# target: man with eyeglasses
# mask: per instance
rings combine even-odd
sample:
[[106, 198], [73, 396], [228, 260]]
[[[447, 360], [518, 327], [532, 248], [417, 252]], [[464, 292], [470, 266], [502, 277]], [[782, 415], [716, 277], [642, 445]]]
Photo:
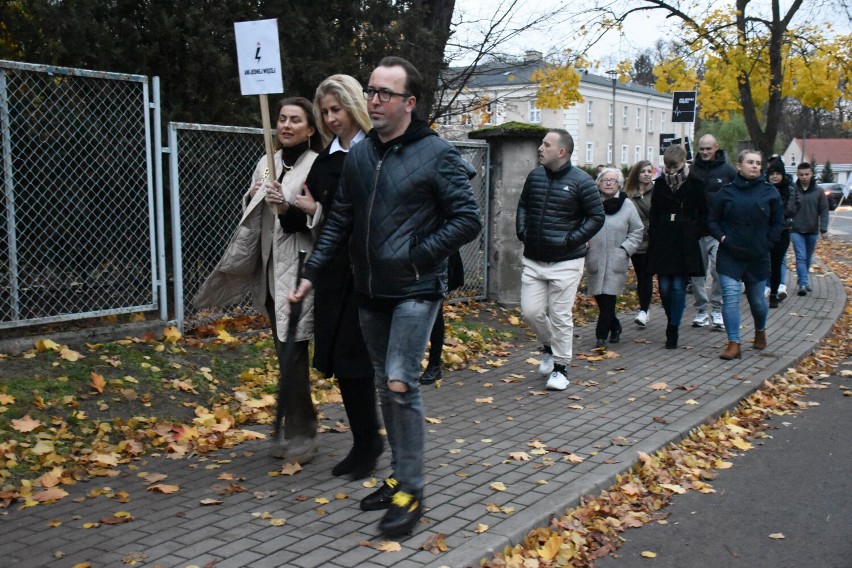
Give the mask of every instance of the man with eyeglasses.
[[584, 268], [588, 241], [604, 226], [604, 212], [597, 186], [587, 173], [571, 165], [570, 158], [574, 148], [573, 138], [566, 130], [554, 129], [547, 132], [538, 149], [540, 165], [527, 176], [518, 204], [516, 218], [516, 235], [524, 244], [521, 281], [521, 309], [525, 319], [542, 345], [542, 356], [538, 372], [547, 377], [546, 389], [563, 391], [568, 387], [567, 368], [572, 358], [573, 326], [573, 305]]
[[384, 535], [393, 537], [411, 533], [423, 513], [425, 418], [419, 383], [420, 366], [433, 324], [447, 289], [447, 257], [477, 236], [482, 226], [469, 181], [470, 167], [452, 145], [442, 139], [413, 112], [421, 93], [421, 75], [409, 61], [398, 57], [385, 57], [371, 75], [364, 92], [373, 128], [365, 141], [352, 147], [344, 164], [340, 187], [326, 222], [305, 265], [302, 281], [290, 301], [297, 301], [311, 289], [319, 269], [331, 259], [337, 247], [349, 243], [361, 327], [374, 369], [380, 404], [392, 454], [392, 474], [378, 490], [361, 500], [362, 510], [387, 510], [379, 526]]
[[[721, 310], [722, 304], [722, 292], [716, 267], [716, 258], [719, 244], [716, 239], [708, 235], [699, 240], [703, 264], [706, 268], [706, 276], [691, 277], [692, 292], [694, 296], [694, 306], [697, 312], [692, 322], [692, 327], [704, 327], [712, 324], [712, 330], [720, 331], [724, 329]], [[719, 146], [717, 141], [713, 135], [707, 134], [698, 139], [698, 155], [693, 162], [692, 171], [704, 184], [707, 200], [709, 204], [721, 187], [733, 181], [736, 175], [735, 169], [727, 161], [725, 153]], [[709, 296], [706, 285], [707, 277], [712, 279]], [[709, 317], [707, 311], [709, 303], [710, 309]]]

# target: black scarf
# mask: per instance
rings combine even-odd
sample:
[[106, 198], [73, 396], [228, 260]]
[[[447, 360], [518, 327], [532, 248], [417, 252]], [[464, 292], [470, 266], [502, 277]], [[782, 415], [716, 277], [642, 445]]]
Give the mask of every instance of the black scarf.
[[625, 201], [627, 197], [626, 193], [620, 191], [612, 197], [602, 201], [603, 208], [606, 215], [612, 215], [618, 212], [622, 206]]
[[282, 157], [282, 172], [279, 173], [278, 181], [280, 182], [285, 174], [291, 169], [302, 154], [309, 149], [310, 143], [310, 138], [302, 143], [291, 147], [281, 147]]

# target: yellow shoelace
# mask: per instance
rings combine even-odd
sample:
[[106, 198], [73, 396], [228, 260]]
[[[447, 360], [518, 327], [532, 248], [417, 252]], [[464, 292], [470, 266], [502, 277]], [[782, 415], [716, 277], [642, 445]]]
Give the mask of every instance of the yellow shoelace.
[[408, 508], [408, 512], [412, 512], [416, 509], [418, 505], [418, 501], [414, 497], [414, 496], [403, 491], [398, 491], [393, 495], [392, 499], [392, 503], [397, 506], [401, 508]]

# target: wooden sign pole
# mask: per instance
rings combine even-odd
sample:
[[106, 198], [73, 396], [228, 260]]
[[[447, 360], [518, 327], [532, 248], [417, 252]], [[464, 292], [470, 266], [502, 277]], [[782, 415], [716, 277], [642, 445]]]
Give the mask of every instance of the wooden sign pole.
[[274, 157], [272, 143], [271, 125], [268, 100], [267, 94], [259, 94], [261, 110], [263, 131], [269, 174], [269, 179], [273, 180], [278, 179], [275, 170]]

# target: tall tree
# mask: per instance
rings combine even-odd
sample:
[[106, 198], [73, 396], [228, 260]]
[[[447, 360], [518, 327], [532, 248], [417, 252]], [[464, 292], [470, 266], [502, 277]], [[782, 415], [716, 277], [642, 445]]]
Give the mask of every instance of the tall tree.
[[786, 97], [792, 97], [811, 107], [833, 108], [838, 97], [852, 86], [851, 36], [828, 39], [822, 27], [794, 21], [804, 4], [804, 0], [793, 0], [783, 9], [780, 0], [757, 2], [750, 0], [735, 0], [734, 8], [699, 5], [692, 7], [678, 1], [642, 0], [627, 4], [625, 10], [613, 11], [610, 3], [600, 10], [609, 12], [617, 26], [633, 13], [651, 10], [661, 10], [681, 23], [676, 32], [685, 46], [702, 57], [705, 63], [705, 72], [701, 77], [676, 58], [670, 58], [654, 70], [658, 77], [657, 86], [660, 90], [690, 89], [698, 87], [702, 116], [725, 118], [732, 112], [741, 112], [753, 144], [767, 155], [772, 153], [778, 133]]

